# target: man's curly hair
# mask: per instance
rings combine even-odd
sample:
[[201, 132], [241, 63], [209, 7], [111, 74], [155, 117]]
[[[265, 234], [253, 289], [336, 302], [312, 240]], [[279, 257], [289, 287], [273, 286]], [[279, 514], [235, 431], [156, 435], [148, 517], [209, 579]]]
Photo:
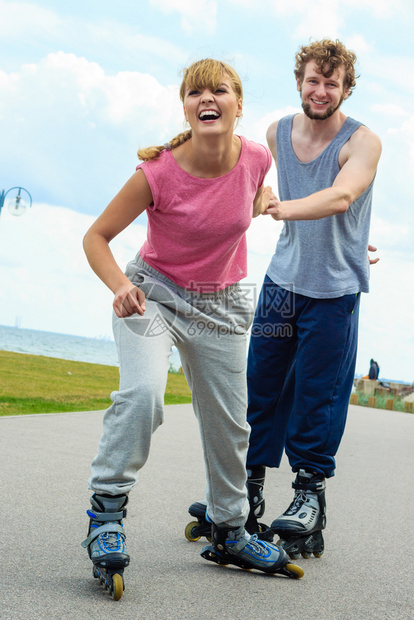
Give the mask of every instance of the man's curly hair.
[[359, 76], [355, 74], [355, 64], [357, 59], [355, 53], [349, 50], [338, 40], [323, 39], [300, 47], [295, 57], [296, 63], [294, 72], [295, 76], [302, 83], [304, 77], [305, 67], [309, 61], [314, 61], [323, 76], [328, 78], [343, 65], [345, 70], [344, 83], [344, 91], [349, 90], [349, 97], [356, 84], [356, 80]]

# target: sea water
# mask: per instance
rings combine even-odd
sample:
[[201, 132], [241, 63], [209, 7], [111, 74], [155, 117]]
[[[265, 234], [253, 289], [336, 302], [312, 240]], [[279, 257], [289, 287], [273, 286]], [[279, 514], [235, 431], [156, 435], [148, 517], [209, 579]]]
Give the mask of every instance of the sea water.
[[[90, 338], [64, 334], [19, 328], [0, 325], [0, 350], [58, 358], [114, 366], [119, 366], [117, 351], [115, 341], [108, 339]], [[178, 370], [180, 366], [180, 360], [178, 352], [174, 347], [170, 360], [173, 369]]]

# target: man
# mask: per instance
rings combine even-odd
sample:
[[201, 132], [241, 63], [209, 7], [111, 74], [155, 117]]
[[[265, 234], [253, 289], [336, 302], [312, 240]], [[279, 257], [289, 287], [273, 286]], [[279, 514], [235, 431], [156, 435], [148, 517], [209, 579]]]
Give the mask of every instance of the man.
[[259, 531], [264, 527], [256, 521], [264, 512], [263, 487], [266, 467], [279, 467], [284, 448], [296, 478], [292, 486], [295, 490], [294, 500], [287, 510], [271, 524], [271, 534], [276, 533], [282, 538], [285, 549], [292, 558], [322, 555], [324, 547], [322, 532], [325, 526], [325, 479], [334, 475], [336, 454], [343, 434], [355, 369], [360, 292], [368, 292], [369, 262], [367, 252], [373, 182], [381, 151], [380, 139], [365, 126], [342, 113], [341, 104], [350, 96], [355, 85], [355, 55], [339, 41], [321, 40], [300, 48], [296, 56], [295, 75], [304, 113], [285, 117], [270, 126], [267, 133], [268, 144], [277, 165], [280, 200], [273, 196], [267, 211], [276, 220], [284, 220], [284, 227], [269, 266], [256, 311], [248, 358], [249, 422], [252, 428], [247, 464], [249, 497], [251, 508], [247, 529]]

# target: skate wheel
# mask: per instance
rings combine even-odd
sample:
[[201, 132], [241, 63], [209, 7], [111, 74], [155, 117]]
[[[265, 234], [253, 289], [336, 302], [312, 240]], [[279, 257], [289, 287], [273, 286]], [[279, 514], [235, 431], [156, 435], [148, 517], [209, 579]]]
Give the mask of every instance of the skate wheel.
[[99, 578], [100, 576], [98, 571], [94, 565], [93, 568], [93, 577], [95, 578]]
[[186, 539], [192, 542], [198, 541], [200, 538], [200, 536], [195, 536], [192, 534], [193, 528], [197, 527], [200, 524], [196, 521], [189, 522], [185, 529], [185, 535]]
[[323, 550], [319, 552], [313, 552], [313, 554], [316, 558], [320, 558], [323, 554]]
[[304, 573], [303, 569], [297, 565], [288, 563], [289, 564], [286, 564], [285, 568], [288, 572], [290, 577], [297, 579], [299, 579], [303, 577]]
[[301, 554], [304, 559], [306, 559], [310, 558], [311, 555], [312, 554], [305, 551], [302, 551]]
[[120, 600], [123, 594], [124, 588], [123, 580], [121, 576], [121, 575], [117, 574], [117, 573], [112, 576], [112, 591], [111, 593], [114, 600], [116, 601]]
[[210, 561], [212, 561], [216, 563], [221, 566], [228, 566], [228, 562], [209, 548], [207, 548], [209, 547], [205, 548], [201, 554], [201, 556]]

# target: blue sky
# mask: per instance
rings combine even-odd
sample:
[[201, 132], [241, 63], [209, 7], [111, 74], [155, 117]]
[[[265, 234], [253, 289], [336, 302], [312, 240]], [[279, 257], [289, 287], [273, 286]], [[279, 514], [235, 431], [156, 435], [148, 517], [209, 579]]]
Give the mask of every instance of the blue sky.
[[[89, 336], [111, 335], [111, 295], [88, 268], [81, 249], [81, 236], [135, 169], [137, 147], [161, 143], [183, 129], [182, 110], [177, 94], [181, 69], [200, 57], [214, 56], [234, 65], [244, 81], [244, 116], [238, 132], [264, 144], [267, 126], [282, 115], [300, 110], [293, 72], [294, 56], [298, 46], [312, 38], [339, 38], [357, 53], [359, 78], [354, 94], [343, 106], [343, 112], [363, 122], [381, 136], [384, 150], [375, 186], [371, 241], [379, 247], [380, 263], [372, 269], [371, 294], [363, 296], [357, 372], [366, 373], [371, 356], [378, 360], [383, 377], [414, 380], [413, 275], [414, 256], [413, 245], [414, 222], [412, 178], [414, 167], [414, 121], [411, 38], [414, 25], [414, 7], [408, 0], [316, 0], [312, 2], [290, 0], [153, 0], [13, 2], [0, 0], [0, 131], [2, 147], [0, 154], [0, 190], [20, 185], [30, 190], [35, 204], [21, 217], [13, 217], [5, 206], [0, 217], [0, 324], [13, 325], [17, 318], [23, 327]], [[255, 220], [248, 234], [250, 271], [247, 281], [259, 288], [281, 227], [266, 217]], [[113, 250], [122, 267], [137, 252], [145, 236], [145, 215], [113, 242]], [[266, 181], [276, 188], [276, 176], [273, 168]]]

